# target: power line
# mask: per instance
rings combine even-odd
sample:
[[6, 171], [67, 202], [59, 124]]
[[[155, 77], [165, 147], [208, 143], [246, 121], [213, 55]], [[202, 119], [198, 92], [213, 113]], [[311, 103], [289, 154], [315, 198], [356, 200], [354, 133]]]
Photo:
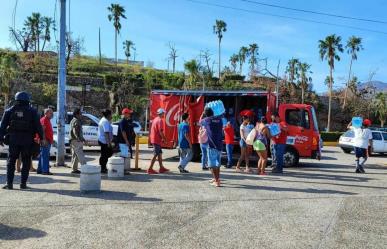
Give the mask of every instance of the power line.
[[269, 13], [252, 10], [251, 10], [240, 8], [224, 5], [212, 3], [209, 3], [197, 0], [185, 0], [194, 3], [205, 5], [209, 6], [235, 10], [239, 11], [244, 12], [252, 13], [261, 15], [277, 17], [281, 18], [294, 20], [312, 23], [322, 24], [327, 25], [339, 27], [347, 28], [364, 31], [382, 34], [387, 35], [387, 32], [376, 30], [369, 29], [356, 27], [354, 26], [339, 24], [332, 23], [320, 21], [316, 21], [314, 20], [295, 17], [288, 16]]
[[311, 10], [301, 9], [283, 6], [265, 3], [260, 2], [251, 0], [239, 0], [241, 1], [250, 3], [258, 5], [266, 6], [276, 8], [290, 10], [300, 12], [309, 13], [319, 15], [334, 17], [338, 18], [354, 20], [368, 22], [379, 23], [383, 24], [387, 24], [387, 21], [378, 20], [372, 19], [368, 19], [364, 18], [347, 16], [335, 14], [333, 14], [325, 12], [320, 12]]

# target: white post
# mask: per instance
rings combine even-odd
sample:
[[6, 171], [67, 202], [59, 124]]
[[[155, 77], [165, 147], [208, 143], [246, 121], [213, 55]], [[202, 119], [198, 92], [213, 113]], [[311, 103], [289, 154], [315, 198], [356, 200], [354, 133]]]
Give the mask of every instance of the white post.
[[59, 50], [58, 73], [58, 82], [57, 103], [58, 121], [57, 128], [58, 126], [57, 137], [58, 150], [57, 157], [57, 166], [65, 166], [64, 156], [65, 158], [65, 114], [66, 92], [66, 60], [65, 62], [66, 54], [66, 43], [66, 0], [60, 0], [60, 37]]

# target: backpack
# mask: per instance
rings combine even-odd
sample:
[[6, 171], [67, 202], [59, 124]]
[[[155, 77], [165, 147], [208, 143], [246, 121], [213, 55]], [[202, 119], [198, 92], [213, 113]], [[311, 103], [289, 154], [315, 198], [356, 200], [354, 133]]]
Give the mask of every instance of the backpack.
[[198, 139], [200, 144], [206, 144], [208, 142], [208, 138], [207, 129], [203, 126], [202, 125], [199, 129]]

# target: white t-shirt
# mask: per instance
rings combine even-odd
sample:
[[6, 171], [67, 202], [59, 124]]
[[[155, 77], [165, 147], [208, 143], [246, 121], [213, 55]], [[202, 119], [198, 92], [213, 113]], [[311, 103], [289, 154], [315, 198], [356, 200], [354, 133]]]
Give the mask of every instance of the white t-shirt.
[[372, 134], [371, 130], [367, 128], [363, 129], [364, 128], [357, 128], [352, 126], [350, 127], [354, 132], [354, 146], [357, 147], [367, 149], [369, 144], [369, 140], [372, 140]]
[[242, 131], [242, 133], [245, 139], [246, 139], [248, 135], [254, 127], [253, 125], [249, 124], [245, 125], [242, 123], [240, 127], [240, 131]]
[[[106, 138], [105, 137], [105, 133], [108, 132], [111, 134], [111, 138], [112, 138], [112, 134], [113, 128], [110, 122], [104, 117], [100, 120], [98, 127], [98, 139], [101, 143], [106, 144], [107, 144]], [[109, 142], [111, 142], [110, 140]]]

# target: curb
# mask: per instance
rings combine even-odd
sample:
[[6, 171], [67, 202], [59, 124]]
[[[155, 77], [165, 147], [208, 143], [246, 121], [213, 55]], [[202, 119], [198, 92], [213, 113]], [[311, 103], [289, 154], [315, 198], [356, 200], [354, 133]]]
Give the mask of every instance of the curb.
[[330, 142], [326, 141], [328, 142], [323, 142], [323, 145], [326, 146], [337, 146], [338, 144], [338, 142]]

